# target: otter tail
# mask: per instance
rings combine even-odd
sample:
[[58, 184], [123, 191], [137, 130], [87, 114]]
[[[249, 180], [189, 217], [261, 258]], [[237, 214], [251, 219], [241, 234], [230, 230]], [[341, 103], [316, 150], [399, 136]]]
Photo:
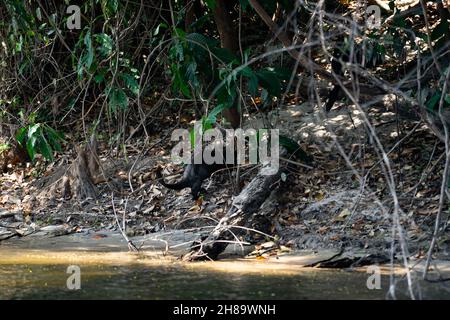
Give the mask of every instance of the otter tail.
[[181, 190], [187, 187], [191, 187], [190, 186], [187, 180], [184, 178], [178, 182], [176, 183], [170, 184], [165, 182], [161, 172], [162, 171], [161, 169], [156, 172], [157, 177], [159, 181], [164, 187], [174, 190]]

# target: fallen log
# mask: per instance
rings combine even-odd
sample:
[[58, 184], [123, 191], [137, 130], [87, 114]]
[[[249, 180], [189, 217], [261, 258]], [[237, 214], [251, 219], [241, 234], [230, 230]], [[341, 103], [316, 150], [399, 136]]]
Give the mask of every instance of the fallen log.
[[[183, 260], [188, 261], [211, 259], [217, 259], [218, 255], [224, 251], [228, 244], [233, 243], [240, 242], [239, 237], [243, 235], [246, 231], [255, 221], [256, 217], [267, 219], [273, 211], [274, 195], [278, 188], [277, 184], [280, 180], [284, 167], [280, 164], [280, 168], [276, 173], [270, 174], [272, 170], [269, 165], [263, 165], [256, 176], [252, 180], [233, 201], [232, 205], [224, 217], [220, 220], [218, 224], [209, 235], [196, 243], [192, 246], [192, 250], [183, 257]], [[280, 149], [280, 157], [284, 157], [288, 151], [282, 147]]]

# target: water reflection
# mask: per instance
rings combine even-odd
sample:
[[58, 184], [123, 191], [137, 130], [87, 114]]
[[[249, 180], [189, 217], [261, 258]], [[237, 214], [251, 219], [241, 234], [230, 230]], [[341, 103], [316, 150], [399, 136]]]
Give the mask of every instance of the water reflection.
[[[336, 271], [308, 270], [297, 275], [255, 274], [235, 274], [207, 271], [195, 271], [177, 266], [147, 266], [139, 264], [124, 266], [113, 266], [91, 265], [81, 266], [81, 290], [71, 291], [66, 288], [66, 267], [62, 265], [0, 265], [0, 299], [7, 299], [191, 299], [375, 299], [383, 299], [385, 295], [385, 290], [367, 290], [366, 285], [367, 276], [363, 273]], [[388, 278], [383, 276], [382, 287], [388, 288]]]
[[[43, 250], [9, 249], [0, 250], [0, 299], [385, 299], [389, 284], [388, 275], [382, 275], [381, 290], [369, 290], [366, 285], [368, 274], [361, 272], [350, 272], [342, 270], [327, 270], [301, 267], [292, 264], [240, 261], [205, 262], [185, 264], [178, 262], [174, 257], [164, 257], [160, 254], [146, 257], [120, 252], [55, 252]], [[445, 283], [441, 284], [421, 283], [422, 298], [450, 299], [450, 292]], [[68, 266], [74, 264], [81, 267], [81, 290], [73, 291], [67, 289], [66, 281], [70, 275], [66, 273]], [[397, 298], [407, 298], [405, 285], [403, 281], [398, 286]]]

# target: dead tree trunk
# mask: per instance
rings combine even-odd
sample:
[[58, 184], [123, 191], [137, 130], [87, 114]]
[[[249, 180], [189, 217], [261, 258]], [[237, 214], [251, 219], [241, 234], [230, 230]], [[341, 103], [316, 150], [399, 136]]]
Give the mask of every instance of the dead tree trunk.
[[226, 4], [226, 0], [216, 0], [214, 10], [214, 18], [220, 37], [222, 47], [227, 49], [234, 53], [239, 52], [239, 45], [238, 40], [236, 35], [236, 31], [233, 26], [232, 18]]

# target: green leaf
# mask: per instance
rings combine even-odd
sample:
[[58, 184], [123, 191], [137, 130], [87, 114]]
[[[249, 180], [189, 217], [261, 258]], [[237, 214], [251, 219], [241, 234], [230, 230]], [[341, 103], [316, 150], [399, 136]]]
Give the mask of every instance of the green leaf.
[[189, 34], [184, 38], [194, 46], [202, 48], [204, 50], [208, 48], [210, 48], [217, 47], [219, 43], [217, 40], [207, 37], [199, 33], [191, 33]]
[[85, 55], [84, 64], [87, 70], [88, 69], [89, 69], [92, 64], [94, 58], [94, 54], [92, 44], [91, 35], [89, 30], [84, 37], [84, 42], [87, 48], [87, 54]]
[[193, 87], [197, 89], [200, 89], [200, 83], [197, 76], [197, 64], [194, 60], [193, 62], [189, 64], [186, 70], [185, 77], [190, 83], [192, 86]]
[[267, 90], [268, 94], [272, 96], [277, 96], [277, 97], [281, 95], [281, 84], [278, 78], [274, 72], [273, 71], [265, 70], [261, 70], [256, 73], [262, 87]]
[[116, 14], [118, 10], [118, 6], [119, 6], [118, 0], [101, 0], [101, 4], [103, 13], [108, 17], [110, 17]]
[[437, 105], [439, 101], [441, 96], [441, 92], [436, 92], [428, 102], [427, 105], [427, 107], [429, 111], [433, 111], [435, 110]]
[[191, 96], [189, 88], [187, 84], [181, 76], [180, 73], [180, 71], [177, 67], [174, 71], [174, 82], [173, 84], [175, 92], [177, 90], [181, 90], [181, 93], [185, 96], [191, 98]]
[[17, 134], [16, 137], [17, 142], [23, 147], [25, 147], [25, 143], [27, 136], [28, 127], [24, 127], [19, 129]]
[[104, 82], [104, 74], [100, 74], [102, 73], [98, 74], [94, 77], [94, 81], [98, 84], [102, 82]]
[[202, 117], [202, 132], [204, 132], [213, 128], [213, 125], [214, 123], [210, 121], [208, 117]]
[[174, 33], [175, 31], [175, 35], [182, 39], [185, 39], [186, 35], [186, 33], [183, 29], [177, 28], [175, 28]]
[[39, 21], [43, 20], [42, 19], [41, 9], [38, 7], [36, 10], [36, 16]]
[[42, 135], [38, 145], [39, 152], [43, 155], [45, 159], [49, 161], [53, 161], [53, 153], [51, 148], [49, 144], [43, 135]]
[[216, 1], [214, 0], [205, 0], [205, 2], [209, 9], [210, 8], [212, 10], [214, 10], [216, 6]]
[[184, 60], [184, 49], [181, 43], [179, 42], [172, 47], [175, 53], [177, 58], [178, 58], [180, 62], [183, 62]]
[[109, 101], [109, 107], [112, 112], [115, 113], [119, 110], [117, 109], [123, 109], [123, 110], [127, 109], [129, 103], [128, 98], [123, 90], [119, 88], [114, 88], [110, 90]]
[[37, 137], [33, 136], [32, 137], [28, 139], [26, 144], [26, 148], [31, 160], [34, 161], [36, 152], [35, 148], [36, 146], [36, 138]]
[[252, 96], [256, 96], [258, 92], [259, 81], [257, 76], [256, 75], [252, 75], [254, 76], [250, 77], [248, 84], [248, 88], [249, 92]]
[[[210, 117], [202, 117], [201, 122], [200, 130], [200, 134], [202, 134], [206, 131], [213, 128], [213, 124], [215, 124], [208, 118]], [[190, 139], [191, 145], [194, 149], [196, 138], [196, 136], [195, 127], [190, 130]]]
[[48, 139], [50, 144], [53, 149], [59, 152], [62, 152], [61, 144], [58, 142], [64, 140], [63, 136], [52, 128], [48, 126], [46, 126], [45, 129], [46, 135], [47, 133]]
[[119, 76], [124, 82], [126, 86], [133, 94], [137, 96], [139, 93], [139, 85], [135, 78], [131, 75], [127, 73], [120, 73]]
[[99, 33], [101, 34], [97, 34], [94, 36], [97, 43], [101, 44], [100, 45], [97, 49], [104, 58], [108, 57], [112, 52], [113, 46], [113, 42], [112, 38], [108, 35], [104, 33]]
[[267, 102], [268, 98], [269, 98], [269, 94], [267, 90], [263, 88], [261, 92], [261, 98], [263, 102]]
[[444, 99], [446, 103], [450, 105], [450, 94], [447, 94]]
[[153, 33], [154, 36], [158, 35], [160, 31], [161, 28], [167, 29], [168, 27], [166, 23], [160, 23], [157, 27]]
[[29, 139], [34, 136], [36, 136], [36, 134], [39, 130], [40, 131], [41, 126], [40, 124], [37, 124], [30, 126], [28, 130], [28, 139]]
[[245, 77], [250, 78], [254, 76], [255, 74], [251, 68], [247, 66], [248, 67], [243, 68], [240, 72], [241, 75]]
[[242, 10], [245, 12], [246, 10], [249, 6], [250, 5], [248, 0], [239, 0]]

